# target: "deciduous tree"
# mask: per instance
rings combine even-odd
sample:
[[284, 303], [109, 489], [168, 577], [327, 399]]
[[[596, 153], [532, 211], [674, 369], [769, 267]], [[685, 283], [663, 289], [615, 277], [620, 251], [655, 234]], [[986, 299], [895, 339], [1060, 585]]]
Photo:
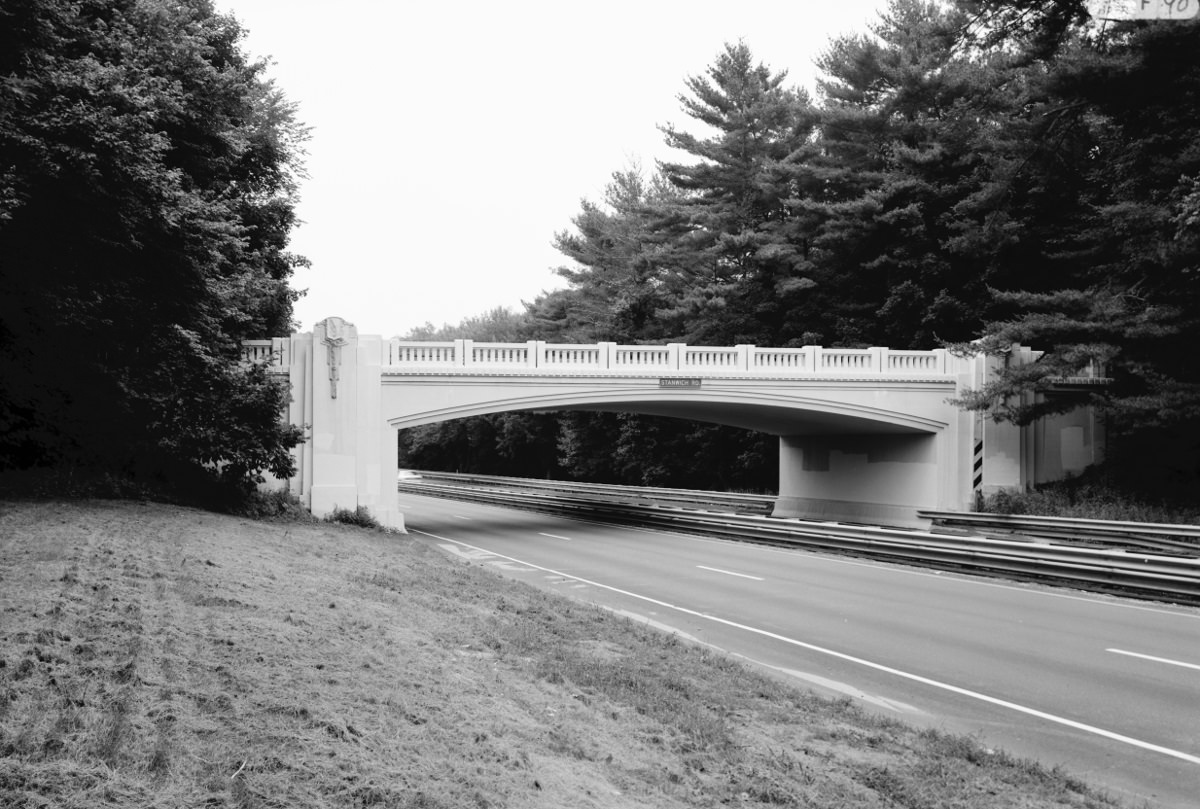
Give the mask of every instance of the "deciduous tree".
[[84, 0], [0, 2], [0, 432], [4, 467], [62, 463], [155, 475], [185, 465], [220, 469], [227, 478], [250, 482], [263, 470], [286, 476], [298, 432], [278, 423], [287, 394], [260, 372], [240, 366], [240, 340], [286, 332], [296, 294], [287, 284], [293, 268], [304, 260], [286, 252], [305, 133], [292, 106], [264, 76], [265, 63], [251, 61], [240, 48], [242, 30], [232, 17], [216, 13], [209, 0]]

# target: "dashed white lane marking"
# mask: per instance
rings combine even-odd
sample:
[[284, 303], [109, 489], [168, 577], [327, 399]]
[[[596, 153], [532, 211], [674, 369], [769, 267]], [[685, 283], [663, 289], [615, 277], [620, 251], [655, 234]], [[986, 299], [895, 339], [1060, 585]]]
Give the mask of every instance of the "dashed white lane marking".
[[541, 536], [555, 539], [567, 541], [571, 541], [571, 538], [559, 535], [539, 532], [538, 536]]
[[474, 518], [466, 516], [454, 514], [453, 517], [460, 520], [468, 521], [472, 521]]
[[758, 581], [765, 581], [762, 577], [739, 573], [721, 569], [700, 565], [696, 565], [697, 568], [723, 574]]
[[1200, 670], [1200, 664], [1195, 664], [1144, 654], [1112, 648], [1108, 648], [1107, 652], [1124, 655], [1156, 662], [1188, 668], [1196, 670]]
[[[938, 689], [1024, 714], [1132, 746], [1166, 755], [1200, 766], [1200, 756], [1148, 742], [968, 689], [946, 683], [775, 633], [684, 607], [605, 584], [577, 577], [571, 577], [580, 582], [692, 616], [866, 667]], [[485, 550], [462, 542], [411, 528], [414, 533], [474, 550], [486, 552], [509, 561], [549, 573], [564, 574], [549, 568]]]

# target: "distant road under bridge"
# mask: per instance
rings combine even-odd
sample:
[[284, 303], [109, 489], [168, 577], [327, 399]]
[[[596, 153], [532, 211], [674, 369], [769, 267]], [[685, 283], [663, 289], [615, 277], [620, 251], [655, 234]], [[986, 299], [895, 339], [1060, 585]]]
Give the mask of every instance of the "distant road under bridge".
[[[917, 509], [970, 510], [977, 495], [1062, 478], [1100, 459], [1104, 434], [1087, 407], [1022, 428], [983, 420], [948, 401], [983, 384], [999, 363], [1033, 363], [1041, 353], [1016, 346], [1006, 359], [955, 356], [943, 349], [930, 350], [728, 347], [528, 343], [417, 342], [363, 335], [340, 317], [318, 322], [312, 332], [245, 343], [247, 357], [290, 379], [293, 396], [287, 418], [308, 430], [308, 440], [296, 449], [298, 474], [286, 485], [319, 517], [339, 508], [367, 507], [384, 525], [404, 526], [396, 504], [397, 430], [436, 422], [496, 412], [567, 410], [621, 411], [725, 424], [775, 435], [780, 439], [779, 484], [775, 515], [917, 526]], [[1098, 380], [1083, 377], [1062, 382], [1063, 393]]]

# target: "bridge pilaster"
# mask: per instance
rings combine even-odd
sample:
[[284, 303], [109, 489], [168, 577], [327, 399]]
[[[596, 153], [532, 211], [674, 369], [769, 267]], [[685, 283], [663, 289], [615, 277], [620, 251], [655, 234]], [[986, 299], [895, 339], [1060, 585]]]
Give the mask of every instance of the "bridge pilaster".
[[313, 515], [324, 518], [338, 508], [352, 510], [364, 506], [386, 527], [403, 528], [403, 520], [396, 503], [396, 430], [388, 426], [380, 413], [381, 342], [378, 336], [360, 336], [354, 325], [333, 316], [315, 325], [307, 357], [312, 365], [306, 390], [311, 429], [306, 465], [312, 469], [306, 494]]
[[[976, 466], [974, 473], [975, 493], [987, 497], [1005, 491], [1024, 491], [1036, 485], [1077, 475], [1090, 465], [1099, 462], [1103, 458], [1105, 439], [1103, 425], [1092, 406], [1082, 406], [1068, 412], [1045, 416], [1032, 424], [1023, 426], [982, 417], [975, 421], [973, 430]], [[980, 388], [1006, 367], [1029, 365], [1037, 361], [1044, 353], [1016, 344], [1003, 356], [979, 355], [969, 360], [973, 366], [973, 387]], [[1028, 406], [1057, 394], [1026, 392], [1008, 403], [1014, 405]]]

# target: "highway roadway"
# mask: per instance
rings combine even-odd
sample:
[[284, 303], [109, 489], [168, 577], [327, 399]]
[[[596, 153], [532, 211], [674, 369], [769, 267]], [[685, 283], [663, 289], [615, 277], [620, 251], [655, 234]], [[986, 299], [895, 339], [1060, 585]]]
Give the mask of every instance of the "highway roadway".
[[1200, 610], [769, 547], [594, 523], [418, 495], [407, 489], [398, 495], [410, 535], [446, 552], [562, 595], [597, 605], [733, 654], [823, 694], [852, 697], [865, 707], [916, 725], [976, 735], [984, 745], [1064, 769], [1136, 806], [1188, 809], [1200, 808]]

